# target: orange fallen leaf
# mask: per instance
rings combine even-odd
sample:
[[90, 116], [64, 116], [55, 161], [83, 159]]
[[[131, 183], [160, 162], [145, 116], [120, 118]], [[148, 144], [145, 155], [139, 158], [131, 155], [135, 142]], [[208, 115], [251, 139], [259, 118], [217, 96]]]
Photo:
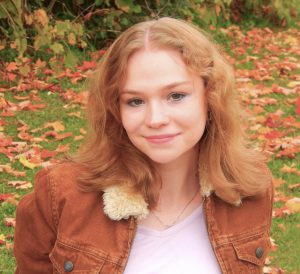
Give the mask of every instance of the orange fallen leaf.
[[278, 228], [282, 231], [285, 232], [286, 230], [286, 229], [285, 225], [281, 223], [282, 224], [278, 224]]
[[56, 122], [49, 122], [44, 125], [44, 128], [48, 128], [51, 127], [57, 132], [64, 131], [65, 129], [65, 127], [62, 122], [58, 121], [54, 121]]
[[72, 132], [65, 132], [67, 133], [59, 134], [58, 134], [55, 136], [56, 140], [61, 140], [72, 136], [73, 135]]
[[285, 205], [286, 205], [287, 209], [288, 207], [292, 213], [296, 213], [298, 212], [299, 214], [300, 210], [300, 198], [296, 197], [293, 198], [287, 201]]
[[276, 188], [286, 183], [283, 179], [279, 178], [272, 178], [272, 182], [275, 188]]
[[287, 166], [285, 163], [284, 165], [280, 170], [281, 172], [288, 173], [292, 173], [300, 176], [300, 171], [296, 169], [298, 168], [294, 167], [294, 165], [290, 166]]
[[288, 186], [288, 189], [292, 190], [298, 188], [300, 188], [300, 183], [296, 183], [298, 184], [292, 184]]

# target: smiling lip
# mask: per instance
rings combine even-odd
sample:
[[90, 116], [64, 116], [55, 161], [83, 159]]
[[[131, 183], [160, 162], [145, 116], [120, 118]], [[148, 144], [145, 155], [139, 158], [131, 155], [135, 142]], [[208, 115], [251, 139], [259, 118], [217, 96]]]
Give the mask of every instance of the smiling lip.
[[153, 135], [145, 137], [148, 142], [159, 144], [161, 143], [165, 143], [170, 141], [175, 138], [178, 134], [164, 134], [160, 135]]

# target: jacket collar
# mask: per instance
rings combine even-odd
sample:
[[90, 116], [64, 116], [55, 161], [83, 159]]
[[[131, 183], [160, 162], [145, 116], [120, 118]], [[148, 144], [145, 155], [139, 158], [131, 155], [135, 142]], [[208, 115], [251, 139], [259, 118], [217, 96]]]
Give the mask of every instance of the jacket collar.
[[[132, 216], [138, 219], [142, 219], [146, 217], [149, 213], [148, 205], [141, 194], [137, 194], [131, 193], [125, 187], [118, 185], [114, 186], [107, 187], [104, 191], [103, 197], [104, 211], [105, 213], [110, 219], [115, 220], [127, 219]], [[203, 197], [209, 197], [212, 192], [213, 192], [213, 188], [211, 184], [200, 184], [201, 193]]]

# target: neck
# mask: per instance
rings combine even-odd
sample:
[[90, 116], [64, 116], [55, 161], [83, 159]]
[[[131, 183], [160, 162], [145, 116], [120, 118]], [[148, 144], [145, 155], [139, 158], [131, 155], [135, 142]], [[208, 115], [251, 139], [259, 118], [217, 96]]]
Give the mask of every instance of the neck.
[[170, 163], [166, 164], [160, 164], [156, 166], [160, 174], [162, 181], [162, 186], [159, 199], [158, 208], [171, 207], [169, 206], [179, 207], [194, 195], [199, 188], [198, 165], [198, 153], [196, 147], [195, 150], [190, 151], [178, 159]]

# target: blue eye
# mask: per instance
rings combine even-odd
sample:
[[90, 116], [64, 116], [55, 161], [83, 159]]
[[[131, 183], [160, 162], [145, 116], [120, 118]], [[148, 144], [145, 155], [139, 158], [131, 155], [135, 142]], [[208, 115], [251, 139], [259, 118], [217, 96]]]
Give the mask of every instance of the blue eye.
[[186, 97], [186, 94], [175, 92], [173, 94], [172, 92], [169, 96], [169, 99], [173, 101], [179, 101]]
[[131, 99], [127, 101], [127, 103], [128, 105], [133, 107], [137, 107], [143, 104], [144, 104], [143, 100], [139, 99], [135, 98], [137, 99]]

